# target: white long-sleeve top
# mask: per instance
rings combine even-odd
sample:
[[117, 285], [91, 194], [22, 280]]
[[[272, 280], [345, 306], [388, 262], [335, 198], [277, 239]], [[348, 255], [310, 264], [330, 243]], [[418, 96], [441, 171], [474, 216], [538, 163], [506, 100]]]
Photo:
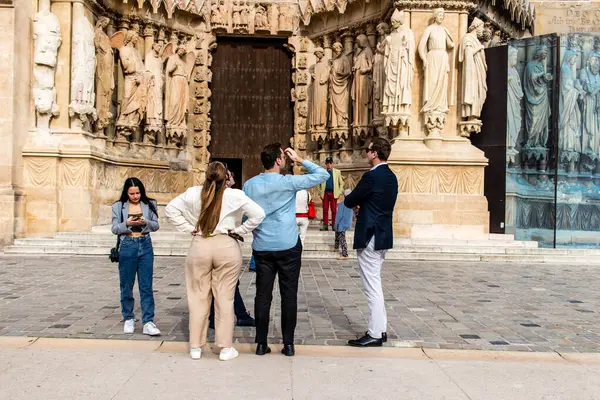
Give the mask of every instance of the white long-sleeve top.
[[[262, 221], [265, 217], [264, 210], [243, 192], [237, 189], [226, 188], [223, 196], [220, 216], [219, 221], [213, 234], [227, 234], [230, 230], [237, 234], [242, 235], [252, 232]], [[189, 233], [194, 232], [201, 210], [201, 194], [202, 186], [195, 186], [190, 188], [185, 192], [174, 199], [166, 206], [165, 213], [167, 218], [179, 231]], [[242, 224], [241, 221], [243, 216], [248, 216], [247, 220]]]

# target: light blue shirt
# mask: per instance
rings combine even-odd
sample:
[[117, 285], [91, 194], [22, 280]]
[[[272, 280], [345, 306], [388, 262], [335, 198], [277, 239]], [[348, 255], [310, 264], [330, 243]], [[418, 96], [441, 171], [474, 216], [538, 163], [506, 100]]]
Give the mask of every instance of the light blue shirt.
[[254, 239], [252, 246], [255, 251], [279, 251], [291, 249], [297, 244], [299, 238], [295, 215], [296, 201], [296, 192], [303, 189], [309, 189], [326, 181], [329, 177], [327, 170], [305, 159], [302, 164], [308, 173], [304, 175], [282, 175], [274, 172], [262, 173], [246, 182], [243, 189], [247, 196], [260, 205], [265, 212], [266, 216], [262, 222], [253, 232]]

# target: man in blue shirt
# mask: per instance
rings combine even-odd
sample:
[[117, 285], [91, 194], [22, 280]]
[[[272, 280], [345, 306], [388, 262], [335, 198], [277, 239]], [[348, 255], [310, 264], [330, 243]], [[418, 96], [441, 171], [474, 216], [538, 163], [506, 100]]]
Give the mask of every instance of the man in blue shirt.
[[[327, 180], [329, 175], [325, 169], [307, 160], [302, 160], [293, 149], [289, 148], [283, 151], [280, 143], [274, 143], [264, 147], [261, 153], [261, 159], [265, 172], [247, 181], [244, 186], [243, 191], [264, 209], [266, 216], [262, 222], [253, 232], [253, 255], [256, 266], [256, 287], [255, 308], [257, 355], [263, 355], [271, 351], [267, 344], [267, 340], [273, 289], [275, 278], [278, 273], [282, 306], [281, 323], [284, 347], [281, 352], [287, 356], [294, 356], [294, 334], [297, 318], [297, 293], [301, 262], [302, 247], [297, 228], [295, 213], [296, 192], [316, 186]], [[286, 155], [294, 162], [301, 163], [309, 174], [303, 175], [281, 175], [281, 171], [285, 169], [285, 159]]]

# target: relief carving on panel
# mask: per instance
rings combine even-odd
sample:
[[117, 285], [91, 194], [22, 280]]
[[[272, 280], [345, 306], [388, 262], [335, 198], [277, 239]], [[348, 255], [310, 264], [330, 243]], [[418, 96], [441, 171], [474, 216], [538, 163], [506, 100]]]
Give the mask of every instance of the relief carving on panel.
[[59, 108], [56, 102], [55, 73], [58, 55], [58, 49], [62, 43], [60, 25], [57, 17], [48, 10], [42, 10], [36, 14], [33, 20], [34, 56], [34, 79], [33, 94], [37, 117], [37, 127], [48, 131], [50, 120], [53, 116], [57, 116], [59, 112]]

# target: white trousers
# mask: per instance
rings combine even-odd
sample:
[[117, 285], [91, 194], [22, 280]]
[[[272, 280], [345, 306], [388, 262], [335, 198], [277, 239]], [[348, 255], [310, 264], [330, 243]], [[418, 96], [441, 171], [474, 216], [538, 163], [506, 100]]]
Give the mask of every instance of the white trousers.
[[387, 324], [387, 316], [385, 306], [381, 280], [381, 269], [384, 261], [386, 250], [374, 250], [375, 237], [372, 237], [366, 248], [357, 250], [358, 261], [360, 274], [368, 301], [369, 310], [368, 323], [368, 334], [374, 338], [381, 338], [383, 332], [386, 332]]
[[304, 248], [304, 243], [307, 231], [309, 224], [309, 219], [304, 217], [302, 218], [296, 218], [297, 225], [301, 242]]

